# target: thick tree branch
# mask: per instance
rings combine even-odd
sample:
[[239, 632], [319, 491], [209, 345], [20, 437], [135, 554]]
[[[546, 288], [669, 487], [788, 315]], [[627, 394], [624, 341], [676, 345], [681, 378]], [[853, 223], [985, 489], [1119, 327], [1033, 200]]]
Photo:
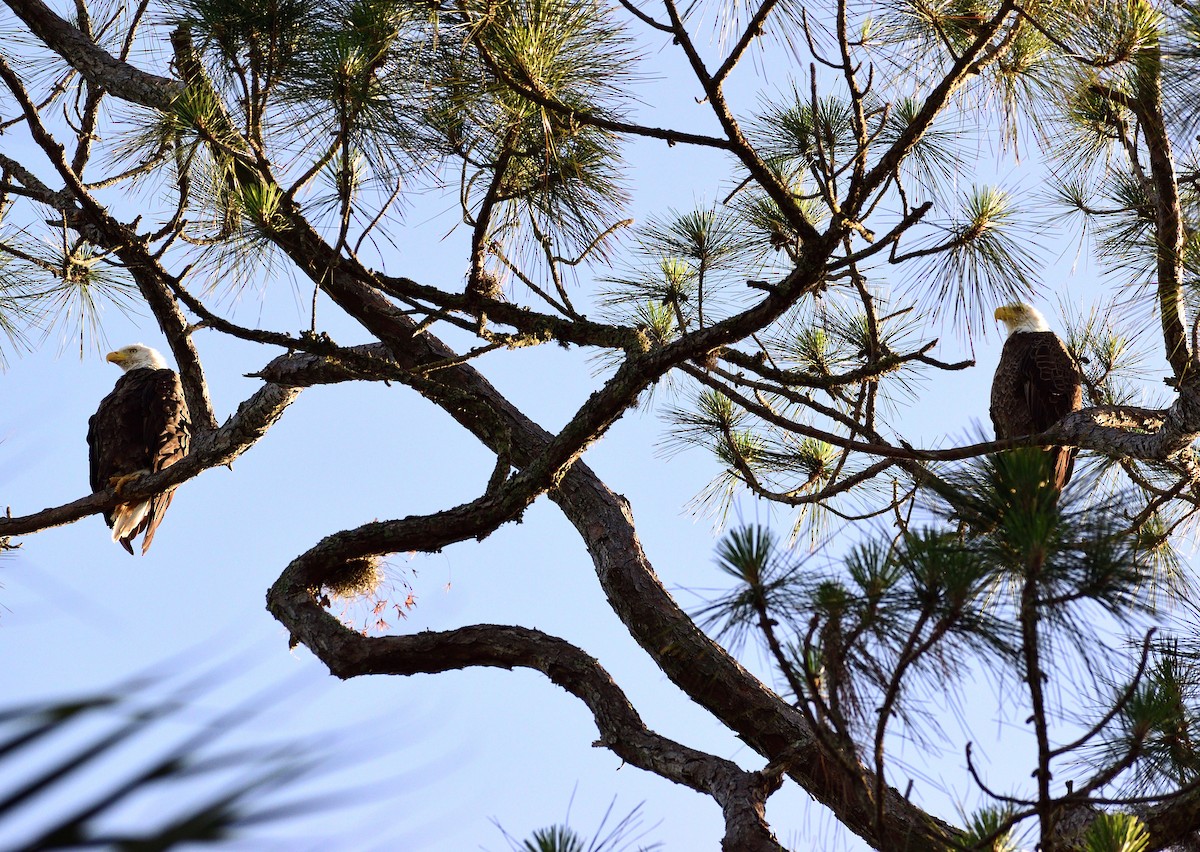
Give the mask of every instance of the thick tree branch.
[[1152, 839], [1150, 850], [1176, 849], [1187, 850], [1195, 850], [1200, 839], [1200, 788], [1194, 788], [1186, 794], [1172, 799], [1165, 803], [1137, 809], [1137, 814], [1146, 824]]
[[674, 683], [725, 723], [762, 756], [785, 762], [788, 775], [834, 812], [844, 824], [877, 848], [899, 851], [940, 849], [956, 834], [952, 828], [920, 810], [892, 788], [885, 790], [884, 824], [876, 826], [874, 807], [866, 793], [874, 784], [864, 767], [860, 779], [849, 780], [842, 772], [838, 757], [826, 753], [801, 714], [742, 668], [722, 648], [703, 634], [678, 606], [658, 580], [638, 541], [628, 504], [605, 487], [585, 465], [577, 464], [551, 496], [583, 536], [609, 601], [631, 633]]
[[727, 760], [692, 749], [649, 730], [617, 684], [596, 660], [565, 640], [538, 631], [515, 626], [475, 625], [442, 632], [427, 631], [407, 636], [365, 637], [348, 629], [314, 602], [313, 591], [289, 567], [268, 593], [269, 610], [292, 631], [292, 638], [314, 651], [335, 675], [344, 679], [363, 675], [437, 673], [472, 667], [526, 668], [541, 672], [552, 682], [582, 701], [591, 712], [601, 738], [594, 744], [608, 749], [626, 762], [713, 797], [721, 805], [726, 817], [726, 834], [721, 848], [733, 852], [782, 851], [766, 824], [762, 808], [765, 798], [760, 779]]
[[1191, 373], [1195, 373], [1194, 353], [1189, 349], [1182, 282], [1182, 263], [1185, 236], [1170, 140], [1163, 116], [1161, 80], [1161, 62], [1156, 52], [1151, 70], [1143, 69], [1136, 76], [1137, 95], [1132, 102], [1146, 139], [1150, 162], [1150, 172], [1154, 187], [1154, 203], [1157, 241], [1155, 246], [1159, 310], [1166, 355], [1177, 381], [1182, 381]]
[[[854, 830], [881, 848], [896, 850], [924, 850], [953, 835], [953, 830], [905, 800], [897, 791], [887, 788], [884, 826], [876, 827], [875, 808], [866, 792], [875, 785], [847, 779], [839, 758], [825, 754], [800, 713], [767, 688], [696, 627], [658, 580], [639, 543], [627, 503], [604, 486], [584, 463], [575, 461], [550, 495], [582, 535], [611, 606], [636, 640], [679, 688], [712, 712], [769, 761], [786, 759], [787, 773]], [[482, 422], [447, 407], [447, 411], [495, 452], [510, 452], [513, 465], [525, 467], [542, 458], [552, 437], [519, 411], [467, 365], [446, 370], [442, 377], [485, 405], [506, 428]], [[298, 594], [297, 589], [319, 581], [320, 568], [370, 551], [362, 549], [383, 530], [369, 524], [356, 535], [331, 536], [290, 565], [287, 584], [272, 593]], [[424, 518], [390, 522], [391, 545], [413, 550], [445, 540], [445, 522], [466, 524], [465, 514], [440, 514], [436, 524]], [[291, 372], [294, 382], [306, 366], [324, 380], [338, 377], [306, 356], [290, 368], [277, 359], [271, 375]], [[439, 344], [422, 334], [397, 353], [402, 359], [426, 357], [418, 350]], [[318, 647], [319, 657], [330, 652]]]
[[7, 4], [35, 35], [61, 56], [90, 83], [121, 99], [145, 105], [165, 112], [169, 110], [174, 100], [184, 90], [180, 82], [143, 71], [115, 57], [100, 47], [39, 0], [4, 0]]
[[61, 506], [51, 508], [26, 516], [0, 518], [0, 538], [21, 535], [71, 523], [89, 515], [111, 508], [117, 503], [146, 498], [194, 477], [205, 470], [222, 465], [228, 465], [257, 442], [279, 418], [300, 392], [299, 388], [268, 383], [239, 406], [237, 412], [217, 429], [194, 436], [189, 454], [174, 465], [160, 472], [143, 475], [123, 486], [120, 497], [110, 488]]

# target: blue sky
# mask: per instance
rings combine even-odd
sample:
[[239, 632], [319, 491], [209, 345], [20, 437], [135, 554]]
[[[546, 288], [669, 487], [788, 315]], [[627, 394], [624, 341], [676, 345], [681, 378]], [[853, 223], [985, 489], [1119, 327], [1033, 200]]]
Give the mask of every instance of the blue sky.
[[[336, 756], [340, 771], [320, 782], [331, 788], [378, 785], [378, 799], [314, 821], [317, 836], [332, 836], [333, 848], [430, 850], [507, 849], [493, 818], [515, 837], [565, 818], [588, 834], [615, 796], [618, 815], [643, 802], [648, 841], [663, 841], [667, 850], [716, 849], [722, 829], [718, 807], [708, 799], [630, 767], [591, 744], [597, 733], [584, 707], [534, 673], [472, 670], [445, 675], [336, 681], [303, 649], [288, 651], [286, 633], [264, 609], [264, 593], [288, 561], [327, 533], [368, 521], [434, 511], [478, 496], [492, 468], [492, 456], [432, 406], [406, 388], [354, 385], [307, 389], [267, 437], [227, 469], [210, 470], [181, 487], [147, 557], [133, 559], [112, 543], [99, 516], [24, 539], [22, 549], [0, 561], [0, 671], [6, 702], [102, 688], [169, 658], [200, 671], [223, 659], [236, 660], [229, 683], [207, 701], [221, 705], [277, 683], [281, 701], [238, 736], [260, 738], [351, 731], [356, 744]], [[674, 689], [629, 638], [603, 599], [588, 557], [572, 528], [544, 498], [517, 524], [506, 525], [482, 543], [460, 544], [433, 555], [397, 555], [388, 561], [393, 603], [412, 590], [418, 605], [390, 627], [405, 632], [484, 622], [522, 624], [564, 637], [598, 658], [622, 686], [650, 728], [756, 769], [762, 762]], [[108, 310], [103, 328], [109, 347], [88, 347], [80, 359], [77, 341], [55, 332], [33, 353], [13, 357], [0, 379], [0, 498], [17, 515], [73, 500], [87, 493], [86, 423], [120, 373], [102, 357], [106, 350], [138, 340], [166, 350], [149, 317]], [[701, 601], [693, 590], [718, 586], [712, 521], [688, 506], [719, 469], [699, 451], [663, 458], [659, 445], [664, 427], [652, 408], [629, 412], [584, 458], [608, 485], [630, 501], [646, 551], [660, 576], [686, 608]], [[547, 429], [561, 425], [597, 385], [597, 364], [585, 351], [548, 346], [486, 356], [477, 365], [505, 393]], [[915, 442], [927, 445], [966, 442], [987, 419], [987, 392], [999, 339], [975, 340], [976, 368], [959, 373], [934, 373], [905, 421]], [[715, 154], [644, 141], [633, 150], [635, 216], [707, 203], [728, 191], [728, 172]], [[444, 240], [455, 220], [451, 200], [419, 204], [407, 216], [413, 228], [383, 262], [388, 271], [452, 289], [461, 284], [463, 227]], [[246, 374], [261, 368], [277, 352], [201, 331], [197, 338], [219, 419], [258, 387]], [[249, 324], [296, 329], [307, 326], [307, 286], [279, 277], [254, 282], [224, 311]], [[780, 839], [799, 848], [857, 848], [807, 796], [791, 785], [771, 800], [769, 812]], [[952, 819], [955, 797], [968, 794], [960, 751], [914, 775], [916, 800]], [[981, 682], [973, 692], [985, 730], [997, 739], [976, 746], [1014, 779], [1026, 775], [1006, 722], [994, 709], [1001, 686]], [[644, 112], [705, 127], [706, 109], [664, 80], [646, 87]], [[1073, 243], [1060, 240], [1046, 252], [1054, 282], [1089, 300], [1099, 284], [1086, 265], [1072, 278]], [[1037, 182], [1036, 157], [1017, 166], [993, 157], [983, 138], [981, 165], [962, 180]], [[935, 355], [951, 362], [970, 355], [949, 327], [931, 326], [928, 336], [943, 340]], [[743, 499], [740, 517], [788, 529], [790, 517]], [[318, 315], [340, 343], [358, 342], [325, 302]], [[749, 648], [743, 662], [769, 679], [764, 660]], [[15, 844], [20, 826], [0, 826], [0, 847]], [[901, 743], [901, 759], [922, 767], [921, 750]], [[24, 152], [24, 140], [10, 132], [4, 144]], [[787, 83], [779, 73], [764, 83], [768, 92]], [[939, 784], [955, 785], [949, 797], [934, 791]], [[1058, 328], [1053, 300], [1043, 307]]]

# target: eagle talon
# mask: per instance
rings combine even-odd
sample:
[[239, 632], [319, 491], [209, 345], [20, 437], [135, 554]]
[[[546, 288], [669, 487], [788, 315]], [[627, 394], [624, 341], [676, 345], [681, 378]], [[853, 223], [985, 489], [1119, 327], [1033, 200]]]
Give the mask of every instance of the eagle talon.
[[139, 478], [144, 473], [140, 471], [128, 474], [112, 476], [108, 481], [108, 486], [116, 491], [117, 496], [123, 496], [123, 490], [133, 481]]

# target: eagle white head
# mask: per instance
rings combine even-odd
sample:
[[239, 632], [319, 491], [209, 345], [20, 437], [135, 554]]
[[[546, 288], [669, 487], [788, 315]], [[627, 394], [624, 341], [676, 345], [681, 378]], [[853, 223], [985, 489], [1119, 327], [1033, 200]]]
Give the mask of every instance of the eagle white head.
[[124, 372], [142, 368], [157, 369], [162, 369], [168, 366], [166, 361], [158, 351], [143, 344], [139, 343], [123, 347], [107, 354], [106, 360], [120, 366]]
[[1004, 323], [1009, 335], [1021, 332], [1045, 332], [1051, 330], [1044, 317], [1041, 313], [1029, 304], [1021, 302], [1015, 302], [996, 308], [994, 315], [995, 319]]

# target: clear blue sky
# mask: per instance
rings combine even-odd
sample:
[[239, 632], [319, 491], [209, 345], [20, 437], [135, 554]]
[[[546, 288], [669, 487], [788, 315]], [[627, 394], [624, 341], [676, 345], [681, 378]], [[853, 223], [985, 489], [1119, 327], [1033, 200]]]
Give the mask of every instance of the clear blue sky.
[[[584, 707], [535, 673], [475, 670], [432, 676], [336, 681], [304, 649], [288, 652], [286, 633], [264, 609], [264, 593], [288, 561], [327, 533], [372, 520], [428, 512], [477, 497], [492, 469], [491, 455], [416, 394], [400, 387], [349, 385], [306, 390], [270, 434], [229, 469], [213, 469], [181, 487], [147, 558], [131, 558], [112, 542], [99, 516], [25, 539], [23, 548], [0, 562], [0, 696], [7, 702], [105, 687], [172, 657], [201, 671], [219, 660], [235, 660], [228, 686], [205, 701], [222, 706], [275, 683], [280, 702], [238, 736], [251, 740], [319, 732], [350, 732], [354, 743], [337, 756], [345, 770], [321, 782], [329, 787], [378, 785], [379, 797], [356, 809], [314, 820], [327, 848], [432, 850], [507, 849], [494, 817], [515, 837], [566, 818], [587, 834], [615, 796], [618, 815], [643, 801], [649, 841], [663, 841], [667, 850], [716, 850], [722, 830], [718, 807], [708, 799], [628, 766], [591, 744], [597, 733]], [[762, 762], [675, 690], [634, 645], [605, 603], [583, 545], [555, 508], [542, 498], [519, 524], [509, 524], [482, 543], [457, 545], [438, 555], [399, 555], [389, 560], [396, 601], [412, 586], [418, 605], [391, 628], [411, 632], [483, 622], [523, 624], [561, 636], [600, 658], [652, 729], [757, 769]], [[87, 493], [86, 421], [119, 374], [102, 353], [135, 340], [166, 349], [147, 315], [128, 317], [110, 309], [105, 317], [106, 346], [86, 348], [56, 332], [31, 354], [13, 358], [0, 383], [0, 498], [17, 515], [73, 500]], [[585, 457], [610, 487], [629, 498], [645, 548], [658, 572], [686, 608], [700, 601], [692, 591], [721, 583], [712, 563], [713, 523], [687, 507], [718, 469], [698, 451], [663, 459], [657, 447], [664, 426], [651, 410], [632, 411]], [[596, 386], [598, 365], [584, 351], [549, 346], [486, 357], [478, 365], [507, 395], [546, 428], [560, 426]], [[728, 191], [728, 173], [716, 156], [650, 142], [634, 151], [635, 216], [706, 202]], [[979, 367], [960, 374], [935, 374], [922, 391], [923, 413], [911, 412], [911, 435], [927, 445], [966, 442], [986, 418], [986, 396], [998, 340], [975, 340]], [[438, 199], [409, 212], [414, 229], [383, 262], [388, 271], [453, 289], [461, 283], [463, 229], [442, 241], [455, 219], [452, 200]], [[260, 384], [245, 377], [278, 353], [202, 331], [197, 338], [220, 418]], [[305, 328], [308, 286], [281, 275], [251, 285], [225, 310], [250, 325]], [[807, 796], [790, 786], [771, 800], [770, 815], [780, 839], [799, 848], [857, 848]], [[930, 770], [917, 746], [906, 744], [900, 757], [914, 766], [916, 800], [949, 818], [955, 817], [954, 796], [968, 795], [960, 750]], [[977, 745], [1004, 772], [1021, 779], [1028, 769], [1004, 758], [1020, 751], [993, 707], [1001, 686], [981, 682], [976, 689], [984, 733], [997, 739]], [[663, 81], [647, 84], [643, 113], [662, 125], [680, 119], [703, 128], [706, 108]], [[992, 157], [985, 138], [978, 172], [963, 176], [964, 185], [998, 179], [1036, 186], [1036, 158], [1027, 156], [1019, 168]], [[1055, 265], [1047, 280], [1088, 299], [1097, 286], [1093, 269], [1069, 277], [1074, 244], [1060, 241], [1047, 256]], [[788, 529], [789, 518], [752, 501], [740, 503], [742, 517]], [[948, 328], [934, 327], [944, 361], [967, 357], [962, 341]], [[319, 316], [340, 343], [357, 342], [325, 302]], [[5, 150], [28, 151], [20, 132], [9, 132]], [[764, 661], [750, 648], [743, 662], [767, 676]], [[0, 848], [15, 843], [14, 826], [0, 826]], [[770, 92], [788, 83], [778, 74], [764, 84]], [[934, 791], [941, 782], [955, 786], [949, 798]]]

